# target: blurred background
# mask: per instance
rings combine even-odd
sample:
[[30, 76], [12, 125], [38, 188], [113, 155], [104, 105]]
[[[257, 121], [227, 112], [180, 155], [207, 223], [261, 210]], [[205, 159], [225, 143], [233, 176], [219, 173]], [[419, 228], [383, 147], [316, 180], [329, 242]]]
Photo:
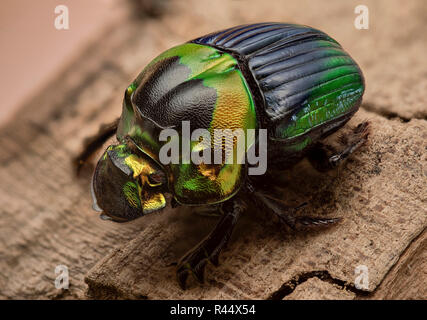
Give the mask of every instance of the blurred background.
[[[1, 45], [0, 58], [0, 89], [0, 99], [1, 103], [0, 114], [0, 124], [5, 122], [12, 115], [14, 110], [30, 96], [34, 94], [55, 76], [56, 72], [72, 61], [78, 52], [92, 40], [106, 24], [119, 17], [123, 11], [116, 0], [94, 0], [90, 1], [80, 0], [45, 0], [41, 1], [21, 0], [2, 0], [0, 4], [0, 41]], [[54, 23], [56, 17], [55, 8], [59, 5], [67, 5], [70, 17], [68, 30], [56, 30]]]
[[[368, 73], [382, 74], [383, 81], [372, 86], [368, 83], [367, 96], [373, 96], [382, 103], [390, 103], [397, 97], [407, 96], [412, 106], [412, 111], [406, 115], [403, 110], [391, 110], [408, 118], [412, 117], [414, 112], [420, 117], [424, 117], [425, 109], [421, 102], [410, 98], [412, 91], [420, 93], [426, 89], [426, 82], [414, 81], [421, 76], [425, 79], [426, 59], [418, 53], [426, 48], [425, 41], [421, 41], [420, 36], [425, 35], [426, 29], [425, 25], [427, 8], [425, 1], [413, 1], [403, 4], [398, 1], [366, 1], [352, 0], [312, 1], [308, 0], [290, 1], [277, 0], [270, 1], [228, 0], [211, 1], [171, 0], [154, 1], [150, 0], [45, 0], [41, 1], [21, 0], [2, 0], [0, 4], [0, 67], [2, 71], [0, 75], [0, 124], [5, 123], [19, 106], [29, 99], [56, 77], [66, 66], [71, 64], [90, 43], [118, 21], [126, 21], [123, 17], [129, 17], [128, 21], [137, 17], [147, 17], [160, 19], [169, 31], [166, 38], [157, 40], [173, 45], [214, 30], [242, 23], [265, 21], [283, 21], [311, 25], [328, 33], [338, 40], [365, 69]], [[69, 17], [69, 30], [56, 30], [54, 23], [56, 17], [55, 8], [60, 5], [67, 5]], [[358, 30], [354, 25], [357, 15], [354, 9], [361, 4], [369, 8], [369, 29]], [[392, 86], [398, 74], [403, 81], [413, 81], [410, 95], [397, 85], [386, 94], [381, 89], [386, 84]], [[404, 50], [405, 55], [400, 54], [400, 50]], [[140, 62], [146, 62], [144, 57]]]

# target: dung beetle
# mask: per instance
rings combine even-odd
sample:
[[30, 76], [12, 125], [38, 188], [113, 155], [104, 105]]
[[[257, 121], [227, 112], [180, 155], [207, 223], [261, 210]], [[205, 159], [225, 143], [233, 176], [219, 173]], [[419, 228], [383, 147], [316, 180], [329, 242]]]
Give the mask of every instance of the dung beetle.
[[[363, 75], [359, 67], [339, 43], [323, 32], [307, 26], [281, 23], [259, 23], [238, 26], [209, 34], [169, 49], [151, 61], [125, 90], [121, 117], [111, 125], [103, 127], [97, 135], [91, 139], [77, 159], [79, 166], [109, 137], [116, 133], [118, 144], [109, 146], [96, 166], [91, 184], [95, 210], [102, 211], [101, 217], [120, 222], [129, 221], [167, 206], [165, 194], [171, 195], [171, 205], [197, 206], [213, 208], [221, 213], [218, 224], [206, 238], [181, 258], [177, 265], [177, 279], [183, 289], [190, 272], [199, 282], [203, 282], [206, 262], [218, 265], [219, 253], [227, 243], [239, 217], [251, 202], [277, 215], [280, 221], [293, 228], [298, 225], [329, 225], [338, 219], [298, 216], [269, 194], [268, 182], [259, 183], [248, 174], [250, 167], [247, 162], [222, 162], [213, 164], [206, 162], [192, 163], [181, 161], [165, 164], [158, 155], [169, 140], [160, 139], [163, 130], [177, 129], [179, 143], [183, 144], [183, 122], [188, 121], [192, 129], [206, 129], [211, 134], [217, 129], [265, 130], [267, 139], [262, 147], [259, 133], [248, 143], [244, 152], [254, 148], [260, 153], [263, 147], [267, 152], [268, 173], [279, 171], [290, 167], [306, 156], [318, 170], [324, 171], [334, 168], [367, 140], [369, 123], [363, 122], [353, 130], [343, 149], [335, 154], [328, 154], [321, 140], [342, 127], [359, 108], [365, 88]], [[223, 140], [214, 138], [206, 148], [224, 149]], [[191, 150], [197, 152], [198, 144], [191, 141]], [[236, 150], [236, 140], [232, 139], [232, 152]]]

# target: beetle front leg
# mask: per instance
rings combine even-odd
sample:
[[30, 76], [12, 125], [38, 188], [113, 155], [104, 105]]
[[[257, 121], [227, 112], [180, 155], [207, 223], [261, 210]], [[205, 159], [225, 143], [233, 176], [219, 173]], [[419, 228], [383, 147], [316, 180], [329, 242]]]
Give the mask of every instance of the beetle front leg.
[[341, 143], [346, 146], [342, 151], [337, 153], [333, 155], [328, 155], [327, 148], [323, 144], [319, 143], [312, 149], [308, 155], [308, 159], [315, 169], [321, 172], [325, 172], [337, 167], [346, 160], [349, 156], [351, 154], [363, 145], [367, 141], [369, 134], [370, 123], [367, 121], [361, 123], [353, 129], [351, 134], [345, 135], [340, 136]]
[[177, 266], [177, 278], [181, 288], [185, 290], [188, 274], [191, 273], [200, 283], [204, 283], [204, 270], [208, 261], [212, 263], [213, 265], [218, 266], [219, 262], [219, 255], [221, 251], [227, 244], [231, 236], [233, 230], [241, 213], [245, 210], [245, 204], [239, 199], [231, 199], [222, 205], [223, 214], [218, 223], [212, 232], [197, 245], [181, 258]]
[[75, 167], [77, 175], [81, 168], [88, 158], [102, 146], [105, 141], [116, 133], [118, 126], [120, 118], [117, 119], [110, 123], [101, 125], [100, 129], [99, 129], [98, 133], [91, 137], [89, 137], [85, 140], [83, 150], [79, 155], [74, 158], [73, 163]]

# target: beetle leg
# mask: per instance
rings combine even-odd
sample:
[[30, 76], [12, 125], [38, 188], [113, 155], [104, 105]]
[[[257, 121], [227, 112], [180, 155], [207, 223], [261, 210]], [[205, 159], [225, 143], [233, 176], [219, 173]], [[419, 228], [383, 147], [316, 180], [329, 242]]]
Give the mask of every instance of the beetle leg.
[[204, 272], [206, 264], [209, 260], [216, 267], [219, 263], [219, 255], [221, 251], [227, 244], [234, 228], [240, 215], [245, 208], [244, 204], [240, 199], [234, 200], [234, 199], [224, 203], [223, 208], [222, 208], [224, 212], [218, 223], [211, 233], [192, 249], [182, 257], [178, 263], [176, 272], [178, 281], [182, 289], [185, 290], [188, 274], [191, 273], [200, 283], [204, 283]]
[[349, 135], [340, 137], [340, 141], [346, 146], [342, 151], [335, 154], [331, 156], [328, 156], [327, 148], [324, 144], [319, 143], [312, 149], [308, 155], [309, 160], [315, 169], [321, 172], [328, 171], [338, 166], [346, 160], [349, 156], [366, 142], [369, 135], [369, 130], [370, 126], [368, 121], [364, 121], [354, 128], [352, 133]]
[[78, 156], [74, 158], [73, 163], [76, 170], [76, 174], [78, 174], [81, 168], [88, 158], [102, 146], [105, 141], [116, 133], [118, 127], [119, 119], [121, 118], [117, 118], [117, 119], [110, 123], [102, 125], [101, 126], [97, 134], [91, 137], [88, 137], [84, 142], [84, 146], [82, 152]]
[[335, 223], [341, 220], [340, 218], [326, 218], [306, 216], [297, 216], [296, 213], [299, 209], [307, 205], [306, 202], [296, 207], [289, 207], [285, 206], [282, 202], [276, 199], [261, 192], [257, 191], [252, 187], [254, 197], [258, 203], [260, 203], [271, 211], [276, 214], [280, 221], [280, 222], [285, 224], [293, 230], [295, 230], [302, 226], [305, 227], [310, 227], [327, 226]]
[[335, 218], [324, 218], [318, 217], [304, 216], [300, 216], [298, 217], [293, 217], [294, 225], [294, 229], [297, 229], [297, 225], [299, 228], [300, 226], [307, 227], [325, 227], [336, 223], [342, 220], [339, 217]]

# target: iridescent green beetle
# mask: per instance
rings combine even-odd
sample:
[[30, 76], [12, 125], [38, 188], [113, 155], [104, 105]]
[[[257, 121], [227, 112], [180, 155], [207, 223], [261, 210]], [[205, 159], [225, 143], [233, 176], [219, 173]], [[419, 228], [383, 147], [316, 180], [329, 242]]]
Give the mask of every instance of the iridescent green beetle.
[[[182, 121], [190, 121], [191, 130], [202, 128], [212, 133], [216, 129], [244, 129], [266, 129], [268, 133], [268, 172], [287, 168], [307, 156], [318, 169], [327, 170], [334, 167], [366, 141], [368, 134], [368, 123], [362, 123], [354, 131], [353, 137], [343, 151], [328, 157], [319, 141], [344, 125], [359, 108], [364, 90], [364, 78], [359, 67], [337, 42], [323, 32], [306, 26], [277, 23], [260, 23], [234, 27], [201, 37], [166, 51], [152, 61], [126, 90], [120, 120], [99, 132], [78, 159], [81, 164], [110, 135], [116, 133], [119, 144], [108, 147], [96, 167], [92, 184], [94, 208], [103, 212], [102, 216], [115, 221], [128, 221], [166, 207], [165, 193], [171, 194], [173, 205], [204, 206], [208, 205], [217, 208], [222, 214], [219, 223], [209, 236], [184, 256], [177, 265], [177, 277], [183, 289], [190, 271], [202, 283], [206, 261], [218, 265], [218, 255], [229, 239], [234, 226], [248, 199], [278, 215], [280, 220], [293, 228], [297, 223], [319, 225], [332, 223], [337, 220], [292, 216], [280, 203], [269, 195], [265, 185], [257, 184], [257, 179], [249, 179], [247, 163], [196, 164], [192, 163], [163, 164], [159, 157], [159, 152], [166, 142], [158, 140], [163, 129], [170, 128], [180, 130]], [[257, 145], [255, 139], [246, 145], [245, 152]], [[211, 147], [223, 141], [212, 140]], [[193, 141], [191, 148], [198, 147]]]

